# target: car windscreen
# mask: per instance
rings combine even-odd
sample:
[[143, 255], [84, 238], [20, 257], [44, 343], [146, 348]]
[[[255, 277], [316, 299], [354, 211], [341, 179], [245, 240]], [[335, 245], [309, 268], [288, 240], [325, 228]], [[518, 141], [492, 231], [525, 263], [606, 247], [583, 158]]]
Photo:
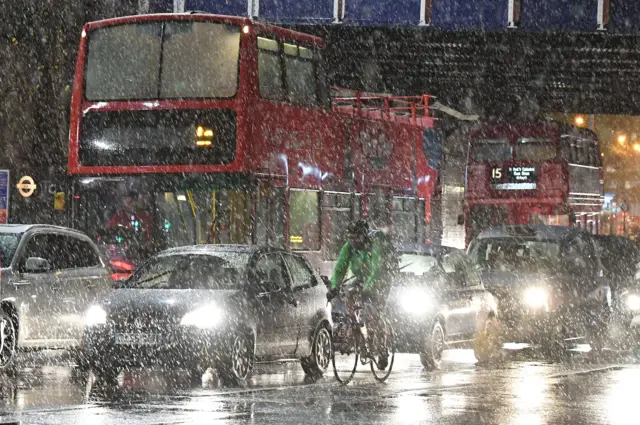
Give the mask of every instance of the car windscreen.
[[218, 252], [212, 255], [197, 254], [160, 255], [147, 262], [133, 277], [127, 287], [137, 289], [194, 289], [227, 290], [242, 289], [245, 284], [245, 274], [250, 255], [249, 253], [231, 252]]
[[402, 254], [400, 258], [400, 273], [421, 276], [433, 270], [438, 264], [435, 256], [428, 254]]
[[491, 238], [487, 239], [477, 240], [471, 250], [470, 255], [472, 259], [481, 270], [492, 270], [518, 272], [550, 272], [562, 269], [561, 252], [561, 242], [557, 240], [540, 240], [517, 238]]
[[20, 234], [0, 233], [0, 267], [4, 267], [10, 264], [12, 260], [20, 240]]

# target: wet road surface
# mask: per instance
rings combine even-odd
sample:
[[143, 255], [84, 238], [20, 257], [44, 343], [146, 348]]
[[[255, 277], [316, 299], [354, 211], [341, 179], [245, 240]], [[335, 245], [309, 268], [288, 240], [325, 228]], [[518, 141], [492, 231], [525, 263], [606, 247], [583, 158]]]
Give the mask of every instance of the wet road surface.
[[435, 372], [424, 372], [417, 355], [397, 354], [393, 372], [386, 384], [375, 383], [367, 366], [360, 366], [354, 382], [345, 388], [337, 384], [331, 375], [315, 384], [306, 382], [298, 364], [258, 365], [256, 376], [246, 388], [220, 388], [213, 377], [205, 375], [201, 384], [192, 383], [180, 372], [127, 373], [122, 376], [119, 389], [107, 389], [95, 384], [92, 377], [75, 374], [63, 359], [53, 358], [22, 359], [20, 372], [16, 378], [3, 377], [0, 381], [0, 423], [105, 425], [110, 424], [142, 425], [153, 424], [418, 424], [513, 424], [524, 425], [569, 424], [603, 424], [620, 425], [640, 423], [637, 407], [640, 384], [640, 367], [626, 356], [610, 355], [599, 358], [579, 353], [559, 364], [552, 364], [518, 355], [491, 367], [476, 367], [472, 352], [468, 350], [447, 351], [442, 370]]

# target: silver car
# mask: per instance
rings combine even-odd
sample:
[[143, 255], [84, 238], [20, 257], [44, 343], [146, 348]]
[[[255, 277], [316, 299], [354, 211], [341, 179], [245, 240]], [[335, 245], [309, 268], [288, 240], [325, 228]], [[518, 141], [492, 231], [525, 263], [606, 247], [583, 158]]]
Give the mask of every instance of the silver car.
[[37, 349], [70, 348], [79, 346], [84, 328], [84, 311], [94, 302], [110, 292], [112, 286], [108, 269], [101, 257], [96, 245], [83, 233], [65, 228], [46, 225], [0, 225], [0, 262], [1, 266], [0, 295], [2, 300], [0, 315], [0, 367], [8, 366], [16, 349]]
[[484, 285], [498, 299], [502, 323], [509, 332], [507, 338], [509, 342], [523, 342], [537, 345], [550, 354], [560, 354], [562, 348], [578, 339], [586, 339], [595, 351], [602, 349], [610, 321], [612, 301], [609, 279], [605, 276], [601, 260], [595, 247], [593, 235], [576, 228], [540, 225], [522, 225], [491, 228], [481, 232], [469, 247], [469, 255], [481, 271]]

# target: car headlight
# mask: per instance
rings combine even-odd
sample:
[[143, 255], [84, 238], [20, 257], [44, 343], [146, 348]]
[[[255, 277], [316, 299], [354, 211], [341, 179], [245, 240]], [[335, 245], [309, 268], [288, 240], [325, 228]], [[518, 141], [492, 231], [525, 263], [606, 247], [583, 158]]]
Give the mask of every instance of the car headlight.
[[409, 313], [417, 315], [428, 312], [432, 304], [432, 298], [428, 292], [419, 288], [409, 288], [403, 292], [400, 301], [403, 308]]
[[107, 318], [107, 313], [101, 306], [95, 305], [90, 307], [87, 311], [85, 315], [85, 326], [93, 326], [106, 324]]
[[524, 295], [524, 302], [528, 307], [535, 308], [548, 308], [548, 293], [546, 289], [537, 287], [534, 287], [527, 290]]
[[629, 310], [636, 311], [640, 310], [640, 296], [635, 294], [631, 294], [627, 296], [626, 301], [626, 305]]
[[186, 313], [181, 320], [181, 325], [188, 326], [193, 326], [202, 329], [212, 328], [218, 325], [222, 319], [222, 311], [215, 306], [210, 305], [208, 306], [202, 307], [190, 312]]

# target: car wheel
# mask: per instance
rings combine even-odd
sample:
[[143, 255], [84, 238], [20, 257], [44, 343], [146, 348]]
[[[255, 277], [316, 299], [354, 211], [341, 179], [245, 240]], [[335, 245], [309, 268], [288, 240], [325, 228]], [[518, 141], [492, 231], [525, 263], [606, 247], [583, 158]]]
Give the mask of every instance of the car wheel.
[[252, 338], [246, 333], [241, 333], [233, 336], [229, 351], [226, 356], [226, 360], [217, 368], [218, 376], [227, 384], [244, 386], [252, 371], [254, 363], [254, 350]]
[[0, 370], [8, 370], [12, 369], [11, 364], [15, 356], [16, 346], [17, 342], [15, 326], [10, 316], [4, 311], [0, 311]]
[[501, 349], [500, 332], [498, 323], [494, 314], [489, 314], [485, 322], [483, 329], [476, 336], [473, 347], [475, 357], [479, 364], [483, 364], [488, 362], [498, 355]]
[[429, 333], [425, 336], [420, 355], [421, 362], [426, 371], [430, 371], [438, 369], [440, 366], [442, 358], [442, 354], [445, 348], [445, 333], [440, 321], [436, 321], [433, 325]]
[[322, 324], [317, 327], [312, 340], [311, 355], [301, 359], [301, 365], [306, 375], [315, 379], [322, 377], [331, 362], [332, 350], [332, 340], [330, 332], [324, 324]]

